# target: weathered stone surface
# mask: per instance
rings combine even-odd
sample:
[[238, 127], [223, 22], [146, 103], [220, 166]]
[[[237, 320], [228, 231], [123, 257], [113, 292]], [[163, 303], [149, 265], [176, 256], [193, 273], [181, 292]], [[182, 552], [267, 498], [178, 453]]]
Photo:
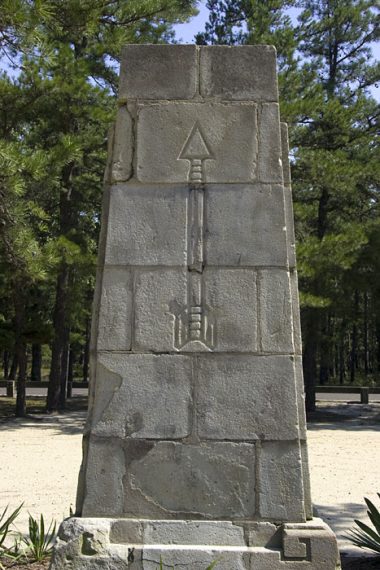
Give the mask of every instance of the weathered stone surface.
[[296, 249], [294, 229], [293, 215], [292, 194], [290, 186], [286, 185], [284, 188], [285, 205], [286, 231], [287, 236], [288, 254], [288, 260], [290, 268], [295, 268], [296, 262]]
[[244, 530], [243, 525], [239, 526], [228, 521], [209, 521], [177, 520], [173, 521], [167, 520], [149, 520], [127, 519], [118, 519], [111, 525], [110, 540], [111, 543], [127, 544], [151, 544], [174, 545], [206, 545], [213, 546], [218, 545], [241, 546], [245, 546]]
[[197, 49], [195, 45], [179, 45], [173, 50], [171, 45], [128, 45], [123, 48], [121, 62], [121, 68], [119, 92], [119, 99], [159, 99], [189, 99], [194, 97], [196, 93], [198, 80]]
[[259, 454], [259, 477], [258, 481], [259, 513], [262, 518], [277, 521], [295, 521], [299, 522], [305, 520], [304, 494], [302, 479], [302, 467], [300, 446], [297, 441], [288, 442], [284, 441], [280, 442], [263, 442]]
[[141, 186], [129, 184], [113, 186], [111, 190], [110, 204], [105, 259], [106, 265], [183, 265], [186, 259], [187, 241], [186, 233], [188, 188], [158, 186]]
[[336, 539], [330, 528], [321, 519], [314, 519], [304, 524], [285, 524], [283, 530], [283, 542], [284, 562], [288, 565], [287, 559], [292, 560], [291, 564], [296, 568], [304, 562], [310, 565], [311, 570], [322, 568], [340, 570], [339, 554]]
[[[226, 269], [209, 269], [204, 272], [201, 286], [204, 290], [204, 299], [215, 328], [215, 339], [212, 351], [257, 351], [257, 297], [255, 281], [255, 274], [252, 270]], [[175, 332], [176, 320], [186, 308], [190, 285], [187, 281], [188, 272], [184, 270], [162, 269], [151, 271], [143, 271], [136, 273], [134, 286], [135, 294], [134, 312], [135, 318], [135, 335], [133, 348], [139, 351], [170, 352], [178, 349], [184, 352], [188, 350], [187, 346], [177, 347], [175, 340]]]
[[300, 433], [299, 434], [301, 440], [306, 440], [306, 424], [305, 401], [305, 393], [303, 377], [302, 360], [302, 356], [295, 356], [294, 359], [295, 376], [297, 395], [297, 401], [298, 417]]
[[259, 119], [259, 138], [258, 145], [259, 149], [258, 160], [258, 181], [266, 183], [283, 183], [283, 174], [281, 156], [282, 156], [281, 141], [279, 118], [279, 108], [278, 104], [272, 103], [265, 103], [260, 106], [258, 115]]
[[294, 233], [286, 127], [280, 132], [274, 48], [263, 46], [128, 46], [123, 54], [119, 110], [109, 148], [91, 348], [90, 411], [85, 430], [83, 459], [78, 488], [77, 512], [93, 519], [76, 519], [62, 524], [51, 570], [157, 570], [162, 557], [164, 567], [203, 570], [217, 559], [217, 570], [337, 570], [336, 540], [323, 524], [298, 524], [312, 516], [306, 441]]
[[303, 479], [304, 499], [305, 515], [307, 520], [313, 520], [313, 509], [311, 493], [310, 474], [308, 454], [308, 450], [306, 440], [300, 442], [300, 446], [302, 466]]
[[169, 269], [162, 269], [151, 271], [142, 271], [137, 273], [135, 279], [135, 330], [134, 349], [140, 351], [166, 352], [175, 350], [174, 342], [175, 338], [174, 328], [176, 315], [187, 306], [187, 272], [185, 268], [181, 270]]
[[262, 351], [273, 353], [293, 353], [294, 349], [293, 340], [292, 313], [292, 306], [290, 294], [290, 285], [289, 274], [287, 271], [275, 269], [258, 271], [258, 280], [260, 311], [260, 347]]
[[88, 516], [103, 517], [101, 516], [116, 517], [123, 514], [124, 494], [123, 481], [126, 471], [125, 458], [121, 442], [110, 437], [104, 438], [91, 437], [90, 439], [86, 464], [85, 479], [85, 489], [82, 513], [84, 517]]
[[287, 252], [285, 234], [285, 221], [283, 189], [279, 186], [258, 185], [229, 185], [207, 186], [206, 195], [207, 207], [205, 224], [206, 228], [206, 238], [205, 249], [206, 265], [249, 266], [287, 266]]
[[302, 347], [301, 326], [300, 317], [299, 302], [298, 283], [298, 279], [297, 272], [294, 270], [290, 272], [290, 283], [292, 302], [292, 312], [293, 330], [294, 350], [297, 355], [302, 355]]
[[288, 127], [286, 123], [281, 122], [280, 125], [281, 138], [282, 158], [283, 180], [285, 185], [291, 185], [291, 174], [289, 158], [289, 144], [288, 131]]
[[135, 446], [141, 443], [126, 443], [126, 453], [128, 468], [125, 479], [125, 516], [131, 517], [180, 518], [185, 516], [189, 519], [196, 518], [248, 518], [253, 516], [255, 511], [255, 457], [254, 444], [222, 442], [195, 444], [187, 444], [165, 441], [155, 443], [149, 442], [151, 447], [135, 456]]
[[249, 522], [244, 525], [246, 529], [246, 538], [248, 546], [257, 547], [276, 548], [280, 548], [282, 543], [281, 538], [281, 529], [273, 523], [265, 522]]
[[219, 97], [226, 100], [278, 101], [276, 69], [276, 49], [272, 46], [238, 46], [234, 47], [224, 46], [201, 46], [200, 51], [200, 92], [203, 97]]
[[[198, 154], [202, 159], [203, 182], [249, 182], [256, 179], [257, 148], [257, 110], [254, 104], [241, 105], [226, 103], [172, 103], [141, 105], [138, 112], [137, 133], [137, 177], [142, 182], [149, 183], [153, 182], [180, 183], [190, 181], [190, 159], [186, 158], [185, 147], [196, 126], [199, 131], [202, 144]], [[204, 155], [211, 158], [203, 159]]]
[[[114, 534], [110, 519], [82, 519], [72, 518], [63, 522], [60, 527], [52, 565], [56, 570], [97, 570], [101, 569], [114, 570], [157, 570], [162, 559], [164, 567], [203, 570], [211, 563], [217, 561], [217, 569], [225, 570], [340, 570], [339, 559], [335, 537], [329, 528], [318, 519], [302, 524], [286, 524], [282, 527], [276, 527], [267, 523], [241, 523], [240, 532], [250, 533], [250, 528], [260, 528], [259, 532], [269, 537], [266, 546], [246, 546], [244, 539], [233, 530], [231, 523], [220, 521], [207, 522], [201, 521], [166, 521], [148, 520], [144, 521], [116, 519], [112, 525], [120, 528], [129, 528], [128, 534], [131, 538], [144, 536], [137, 531], [130, 531], [133, 527], [145, 530], [156, 528], [159, 532], [154, 536], [164, 538], [161, 543], [156, 540], [123, 541], [118, 543], [112, 541]], [[185, 542], [179, 541], [182, 536]]]
[[[154, 439], [167, 438], [174, 439], [189, 436], [191, 429], [191, 378], [192, 372], [190, 359], [184, 356], [124, 354], [99, 354], [98, 359], [97, 384], [102, 385], [109, 383], [109, 375], [115, 375], [120, 378], [118, 388], [104, 401], [99, 393], [96, 399], [92, 434], [113, 437], [150, 438]], [[97, 411], [101, 407], [101, 414]]]
[[201, 438], [212, 439], [253, 440], [291, 439], [297, 437], [298, 430], [295, 385], [292, 359], [285, 356], [270, 357], [258, 356], [215, 356], [207, 355], [198, 359], [197, 374], [197, 417], [198, 433]]
[[98, 331], [98, 340], [97, 344], [98, 350], [130, 350], [132, 339], [132, 274], [126, 267], [105, 267], [103, 271], [102, 290], [100, 304]]
[[215, 321], [215, 342], [214, 351], [236, 351], [243, 352], [248, 351], [253, 352], [257, 350], [257, 297], [255, 272], [248, 269], [217, 269], [212, 268], [204, 270], [205, 300]]
[[186, 570], [204, 570], [211, 565], [214, 561], [218, 561], [217, 570], [247, 570], [249, 567], [249, 553], [232, 551], [224, 547], [212, 548], [203, 546], [195, 549], [164, 549], [147, 547], [143, 549], [141, 553], [141, 565], [133, 566], [131, 570], [139, 569], [146, 570], [157, 570], [160, 564], [160, 560], [164, 560], [164, 568], [176, 568]]
[[133, 142], [133, 125], [132, 118], [125, 106], [123, 106], [118, 109], [116, 122], [112, 155], [112, 164], [111, 179], [115, 182], [126, 181], [131, 177], [132, 173], [133, 151], [134, 147]]

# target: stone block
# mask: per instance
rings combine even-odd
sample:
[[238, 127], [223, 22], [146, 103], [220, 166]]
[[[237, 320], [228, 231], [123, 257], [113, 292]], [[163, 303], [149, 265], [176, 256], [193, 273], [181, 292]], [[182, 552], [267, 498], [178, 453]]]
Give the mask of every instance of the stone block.
[[300, 442], [301, 458], [302, 463], [303, 481], [304, 496], [305, 514], [307, 520], [311, 520], [313, 517], [313, 508], [311, 494], [310, 474], [308, 454], [308, 450], [306, 440]]
[[110, 543], [127, 544], [150, 544], [173, 545], [206, 545], [213, 546], [218, 545], [241, 546], [245, 546], [244, 528], [228, 521], [174, 520], [159, 520], [117, 519], [111, 524]]
[[134, 139], [133, 132], [133, 125], [132, 118], [126, 107], [122, 106], [118, 110], [116, 118], [114, 140], [112, 154], [112, 161], [111, 180], [115, 182], [126, 181], [132, 176], [133, 148]]
[[288, 252], [288, 262], [290, 268], [295, 268], [296, 264], [296, 248], [294, 228], [294, 219], [291, 187], [286, 184], [284, 188], [285, 206], [286, 232], [287, 236]]
[[102, 398], [99, 392], [96, 399], [92, 433], [101, 436], [161, 439], [159, 438], [180, 438], [188, 436], [191, 430], [191, 361], [187, 356], [124, 354], [100, 354], [98, 358], [97, 373], [97, 385], [101, 386], [110, 384], [109, 377], [115, 376], [119, 378], [118, 385]]
[[[286, 524], [276, 528], [268, 523], [240, 523], [241, 528], [226, 521], [178, 521], [121, 519], [91, 518], [71, 518], [65, 520], [60, 526], [51, 564], [52, 570], [153, 570], [157, 570], [161, 558], [164, 567], [203, 570], [209, 565], [216, 562], [218, 570], [261, 570], [340, 570], [339, 555], [335, 538], [331, 530], [319, 518], [300, 524]], [[251, 533], [250, 529], [256, 526], [261, 528], [260, 533], [273, 534], [280, 539], [275, 545], [271, 539], [265, 547], [246, 546], [242, 532]], [[114, 527], [121, 528], [135, 527], [147, 532], [145, 539], [134, 542], [115, 543], [112, 539]], [[143, 536], [138, 532], [129, 532], [130, 538]], [[169, 533], [164, 532], [165, 526]], [[160, 544], [159, 538], [164, 539]], [[157, 529], [151, 534], [153, 528]]]
[[285, 185], [291, 185], [291, 174], [289, 158], [289, 144], [288, 131], [288, 127], [286, 123], [280, 122], [281, 139], [282, 157], [283, 179]]
[[272, 523], [260, 521], [262, 522], [247, 522], [245, 526], [246, 529], [247, 545], [253, 547], [280, 548], [282, 543], [281, 528]]
[[[151, 271], [140, 271], [135, 278], [135, 301], [134, 305], [135, 327], [134, 350], [143, 351], [164, 352], [180, 350], [184, 352], [190, 350], [188, 345], [178, 346], [175, 329], [176, 322], [187, 308], [191, 285], [188, 281], [188, 272], [184, 270], [164, 269]], [[257, 351], [257, 300], [254, 271], [240, 269], [206, 269], [203, 275], [201, 287], [204, 292], [203, 300], [206, 304], [208, 317], [213, 323], [215, 335], [212, 351]]]
[[187, 238], [186, 234], [187, 214], [188, 188], [156, 186], [144, 187], [129, 184], [113, 186], [111, 191], [105, 259], [106, 265], [141, 265], [145, 266], [154, 265], [182, 265], [186, 263]]
[[340, 569], [340, 559], [335, 536], [329, 527], [321, 520], [316, 518], [304, 524], [285, 524], [283, 528], [283, 557], [286, 569], [289, 566], [292, 570], [298, 568], [309, 568], [313, 570], [327, 569], [336, 570]]
[[277, 186], [258, 185], [238, 185], [208, 186], [206, 190], [206, 236], [205, 249], [206, 265], [249, 266], [257, 266], [266, 265], [287, 267], [287, 255], [283, 189]]
[[98, 350], [123, 350], [127, 351], [131, 349], [132, 333], [132, 276], [130, 271], [124, 267], [104, 267], [103, 274], [99, 314], [98, 335], [98, 339], [97, 344]]
[[211, 268], [206, 270], [204, 274], [205, 294], [205, 300], [214, 321], [215, 333], [215, 342], [214, 351], [256, 352], [257, 348], [257, 297], [255, 272], [249, 269], [217, 269]]
[[272, 269], [258, 271], [258, 278], [259, 297], [260, 315], [260, 347], [263, 352], [276, 353], [294, 353], [292, 318], [292, 305], [290, 293], [290, 283], [289, 274], [286, 270]]
[[139, 271], [135, 277], [135, 295], [134, 314], [135, 318], [134, 341], [134, 349], [138, 351], [146, 351], [161, 352], [175, 351], [175, 318], [187, 305], [187, 269], [180, 270], [172, 269], [157, 269], [153, 271]]
[[126, 45], [122, 50], [119, 96], [119, 100], [132, 99], [162, 99], [166, 100], [177, 99], [190, 99], [194, 97], [198, 88], [198, 78], [197, 49], [195, 45], [139, 45]]
[[238, 356], [206, 355], [198, 358], [196, 399], [198, 433], [201, 438], [212, 439], [255, 440], [292, 439], [298, 437], [298, 427], [294, 372], [292, 359], [285, 356]]
[[217, 561], [216, 570], [248, 570], [250, 554], [243, 551], [231, 551], [231, 549], [221, 547], [217, 548], [212, 548], [205, 546], [195, 549], [165, 549], [159, 546], [155, 548], [150, 545], [142, 549], [141, 556], [141, 562], [138, 562], [136, 566], [131, 567], [131, 570], [158, 570], [160, 566], [160, 560], [163, 560], [163, 568], [169, 569], [194, 570], [207, 570], [213, 562]]
[[257, 110], [254, 104], [243, 105], [227, 103], [172, 103], [139, 106], [137, 126], [137, 178], [142, 182], [156, 182], [175, 183], [188, 182], [191, 178], [190, 174], [192, 157], [201, 161], [202, 181], [208, 183], [235, 182], [250, 182], [256, 179], [257, 146]]
[[290, 270], [290, 283], [292, 302], [292, 311], [293, 333], [294, 348], [295, 354], [302, 355], [302, 338], [301, 331], [300, 310], [299, 299], [298, 278], [296, 270]]
[[305, 393], [303, 377], [302, 360], [302, 356], [295, 356], [294, 360], [295, 374], [296, 383], [297, 397], [298, 418], [300, 429], [300, 437], [302, 440], [306, 440], [306, 423], [305, 400]]
[[262, 518], [274, 521], [292, 521], [299, 522], [305, 520], [304, 493], [302, 478], [302, 466], [300, 446], [297, 441], [274, 441], [262, 443], [258, 456], [258, 489], [259, 513]]
[[200, 92], [203, 97], [215, 97], [228, 100], [278, 101], [278, 95], [276, 69], [276, 49], [272, 46], [258, 46], [201, 46], [200, 51]]
[[259, 121], [259, 140], [258, 145], [259, 149], [258, 158], [258, 181], [265, 183], [283, 183], [283, 174], [281, 156], [282, 158], [281, 140], [279, 118], [279, 108], [278, 104], [272, 103], [265, 103], [260, 106], [258, 115]]
[[82, 512], [82, 516], [87, 517], [100, 517], [104, 516], [113, 517], [117, 517], [123, 513], [124, 497], [123, 479], [126, 473], [125, 458], [123, 448], [120, 441], [109, 437], [105, 438], [99, 438], [91, 436], [86, 460], [85, 489]]
[[124, 516], [132, 517], [169, 519], [176, 518], [197, 519], [202, 518], [221, 519], [249, 518], [253, 516], [255, 511], [255, 453], [253, 444], [225, 442], [193, 444], [186, 444], [168, 441], [146, 442], [143, 452], [144, 441], [125, 442], [125, 450], [128, 466], [125, 482], [125, 498]]

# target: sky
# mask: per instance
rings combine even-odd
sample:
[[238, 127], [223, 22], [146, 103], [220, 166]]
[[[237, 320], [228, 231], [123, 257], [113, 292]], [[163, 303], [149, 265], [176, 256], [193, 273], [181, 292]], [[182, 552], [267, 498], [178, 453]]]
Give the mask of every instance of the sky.
[[[194, 43], [194, 37], [196, 33], [204, 30], [205, 24], [208, 19], [209, 10], [206, 7], [206, 0], [201, 0], [199, 4], [198, 3], [199, 14], [188, 23], [178, 25], [174, 27], [176, 34], [176, 39], [181, 43]], [[377, 87], [372, 87], [371, 90], [372, 95], [380, 102], [380, 85]], [[376, 59], [380, 59], [380, 44], [379, 42], [373, 46], [373, 54]], [[296, 21], [297, 11], [293, 9], [289, 11], [293, 20]]]

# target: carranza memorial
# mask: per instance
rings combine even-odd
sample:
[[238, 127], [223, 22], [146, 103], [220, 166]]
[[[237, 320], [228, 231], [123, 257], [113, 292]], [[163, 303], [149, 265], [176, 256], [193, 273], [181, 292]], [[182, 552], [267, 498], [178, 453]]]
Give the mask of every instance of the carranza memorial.
[[89, 414], [84, 437], [84, 454], [78, 490], [77, 516], [62, 523], [51, 569], [157, 570], [162, 559], [163, 568], [203, 570], [214, 560], [216, 570], [335, 570], [339, 568], [337, 545], [333, 533], [321, 520], [312, 518], [305, 430], [298, 298], [286, 127], [279, 119], [275, 48], [267, 46], [218, 47], [130, 45], [123, 51], [118, 113], [109, 151], [92, 334], [92, 371]]

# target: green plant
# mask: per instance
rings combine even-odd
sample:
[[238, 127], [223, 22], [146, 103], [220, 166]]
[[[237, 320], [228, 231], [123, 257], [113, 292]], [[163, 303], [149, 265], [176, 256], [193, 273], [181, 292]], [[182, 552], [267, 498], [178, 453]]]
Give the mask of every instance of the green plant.
[[43, 515], [41, 513], [39, 522], [29, 514], [29, 535], [22, 539], [26, 546], [26, 550], [25, 554], [27, 558], [29, 553], [35, 561], [41, 561], [49, 555], [52, 549], [55, 538], [56, 530], [56, 523], [52, 520], [46, 532], [45, 531], [45, 524]]
[[23, 505], [22, 504], [14, 510], [9, 516], [5, 516], [7, 515], [9, 505], [4, 509], [0, 516], [0, 553], [4, 548], [4, 543], [10, 531], [10, 527], [18, 515]]
[[[355, 519], [355, 523], [360, 529], [353, 528], [348, 535], [348, 537], [352, 543], [361, 548], [366, 548], [374, 551], [380, 553], [380, 512], [369, 499], [365, 498], [368, 509], [367, 513], [370, 520], [374, 527], [374, 529], [362, 522]], [[380, 497], [380, 493], [378, 493], [379, 499]]]
[[[10, 528], [14, 521], [17, 517], [23, 505], [22, 504], [14, 510], [11, 514], [7, 516], [9, 505], [6, 507], [0, 515], [0, 555], [9, 558], [13, 558], [11, 549], [10, 549], [4, 545], [6, 539], [9, 535], [11, 531]], [[4, 570], [4, 566], [0, 563], [0, 570]], [[16, 540], [15, 544], [18, 542]]]
[[[5, 559], [9, 559], [13, 564], [20, 560], [24, 559], [24, 552], [21, 547], [23, 539], [22, 540], [22, 535], [14, 536], [14, 542], [12, 546], [1, 552], [1, 554]], [[0, 570], [5, 570], [4, 566], [0, 562]]]

